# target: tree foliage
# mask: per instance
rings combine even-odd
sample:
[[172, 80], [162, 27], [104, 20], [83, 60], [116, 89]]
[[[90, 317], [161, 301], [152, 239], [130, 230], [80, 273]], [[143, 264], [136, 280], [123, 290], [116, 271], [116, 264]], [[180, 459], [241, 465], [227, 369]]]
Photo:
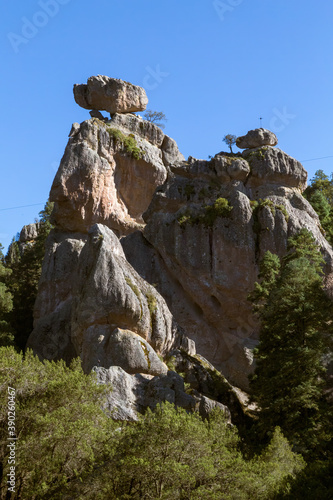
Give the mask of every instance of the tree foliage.
[[8, 290], [6, 283], [12, 271], [5, 267], [3, 254], [2, 252], [3, 248], [0, 244], [0, 346], [7, 346], [12, 345], [14, 340], [13, 331], [10, 325], [6, 319], [13, 307], [12, 295]]
[[155, 124], [159, 127], [163, 129], [165, 128], [165, 123], [167, 119], [164, 113], [159, 111], [146, 110], [144, 114], [145, 121], [146, 120]]
[[323, 290], [322, 277], [322, 267], [324, 262], [311, 234], [303, 228], [299, 234], [289, 240], [289, 252], [279, 265], [278, 259], [268, 252], [263, 259], [260, 272], [261, 282], [256, 284], [254, 292], [250, 296], [261, 321], [260, 343], [255, 352], [257, 366], [251, 382], [252, 393], [260, 408], [259, 419], [259, 428], [265, 435], [278, 425], [289, 440], [302, 451], [313, 450], [327, 437], [327, 421], [326, 404], [323, 396], [324, 374], [322, 359], [329, 347], [332, 330], [332, 303]]
[[13, 499], [60, 499], [72, 498], [120, 500], [132, 499], [195, 499], [199, 500], [242, 499], [272, 499], [275, 494], [289, 492], [293, 478], [304, 466], [303, 460], [293, 452], [280, 430], [276, 429], [270, 443], [262, 455], [247, 461], [239, 450], [239, 439], [236, 428], [226, 422], [224, 414], [217, 410], [211, 414], [209, 421], [204, 421], [196, 414], [189, 413], [168, 403], [158, 406], [155, 411], [148, 410], [137, 422], [113, 422], [101, 408], [107, 387], [96, 384], [93, 375], [84, 375], [77, 359], [69, 368], [62, 362], [42, 362], [28, 350], [25, 355], [9, 347], [0, 349], [0, 376], [1, 398], [0, 421], [1, 445], [1, 483], [0, 498], [5, 500], [7, 491], [5, 478], [8, 471], [7, 424], [7, 386], [16, 389], [16, 433], [17, 437], [16, 458], [16, 491]]
[[305, 198], [309, 201], [319, 217], [322, 227], [325, 232], [325, 238], [333, 245], [333, 175], [330, 179], [322, 170], [317, 170], [314, 177], [311, 181], [309, 185], [303, 194]]
[[230, 149], [230, 152], [233, 153], [232, 148], [232, 147], [236, 142], [236, 136], [231, 134], [228, 134], [224, 136], [223, 141], [224, 142], [227, 144]]
[[12, 310], [8, 315], [8, 320], [15, 333], [15, 343], [19, 349], [24, 349], [26, 344], [27, 339], [33, 328], [33, 309], [37, 294], [39, 282], [45, 250], [45, 243], [52, 226], [50, 220], [53, 204], [48, 201], [43, 210], [39, 213], [40, 217], [38, 227], [38, 235], [36, 240], [26, 245], [24, 250], [21, 254], [17, 243], [14, 239], [5, 258], [6, 266], [10, 271], [10, 275], [7, 280], [7, 286], [12, 295], [13, 301], [13, 306]]
[[1, 442], [0, 451], [2, 468], [0, 468], [1, 498], [6, 498], [7, 489], [6, 476], [9, 471], [7, 441], [8, 436], [7, 407], [8, 387], [14, 388], [16, 392], [15, 426], [17, 439], [16, 454], [16, 494], [10, 497], [17, 499], [58, 498], [58, 491], [66, 491], [66, 485], [92, 466], [106, 439], [105, 427], [111, 425], [101, 408], [100, 402], [105, 392], [105, 386], [98, 386], [91, 375], [84, 375], [79, 361], [75, 360], [69, 368], [61, 361], [56, 363], [47, 361], [43, 363], [28, 350], [24, 357], [11, 347], [0, 348], [0, 378], [1, 398], [0, 421]]

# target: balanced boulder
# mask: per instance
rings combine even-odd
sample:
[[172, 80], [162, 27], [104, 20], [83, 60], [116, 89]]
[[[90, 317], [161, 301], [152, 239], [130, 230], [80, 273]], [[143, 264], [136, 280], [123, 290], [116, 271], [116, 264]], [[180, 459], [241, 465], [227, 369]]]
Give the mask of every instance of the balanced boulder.
[[148, 103], [148, 99], [144, 89], [127, 82], [101, 75], [89, 77], [87, 84], [75, 84], [73, 90], [76, 103], [85, 109], [93, 110], [106, 111], [111, 114], [118, 113], [127, 113], [145, 110]]
[[248, 149], [265, 146], [275, 146], [278, 142], [276, 135], [272, 132], [268, 130], [263, 128], [251, 130], [244, 136], [241, 136], [236, 139], [236, 144], [238, 148], [243, 149]]

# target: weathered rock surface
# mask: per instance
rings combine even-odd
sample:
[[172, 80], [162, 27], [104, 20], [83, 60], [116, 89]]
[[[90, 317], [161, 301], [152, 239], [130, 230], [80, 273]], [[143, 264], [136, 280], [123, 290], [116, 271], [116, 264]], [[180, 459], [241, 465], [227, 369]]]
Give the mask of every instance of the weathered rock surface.
[[121, 368], [117, 366], [113, 366], [107, 369], [99, 367], [94, 367], [93, 370], [97, 376], [97, 382], [105, 384], [111, 384], [113, 390], [108, 394], [106, 409], [111, 416], [116, 420], [125, 420], [134, 421], [138, 420], [138, 413], [142, 412], [148, 407], [153, 409], [159, 404], [166, 401], [172, 403], [189, 411], [193, 411], [198, 410], [203, 418], [207, 418], [213, 409], [218, 408], [223, 411], [230, 422], [230, 411], [226, 406], [197, 392], [193, 395], [186, 393], [183, 378], [175, 372], [169, 370], [168, 374], [152, 377], [153, 376], [139, 374], [131, 375], [127, 373]]
[[74, 97], [77, 104], [86, 109], [93, 110], [106, 111], [111, 114], [118, 113], [127, 113], [145, 110], [148, 103], [148, 99], [144, 89], [127, 82], [101, 75], [89, 77], [87, 84], [78, 84], [74, 85]]
[[268, 130], [263, 128], [258, 128], [260, 129], [255, 129], [248, 132], [245, 136], [241, 136], [236, 139], [236, 143], [237, 147], [241, 149], [254, 148], [265, 146], [275, 146], [278, 142], [276, 135], [272, 132]]
[[177, 144], [175, 140], [166, 135], [164, 135], [164, 139], [162, 144], [161, 146], [162, 154], [162, 158], [165, 165], [176, 164], [185, 160], [184, 156], [181, 154], [178, 148]]
[[[321, 247], [326, 260], [326, 272], [331, 273], [333, 269], [333, 252], [323, 235], [318, 217], [310, 205], [301, 195], [306, 183], [306, 173], [301, 164], [278, 149], [265, 147], [244, 153], [244, 157], [219, 154], [210, 161], [190, 159], [182, 164], [171, 166], [172, 174], [164, 185], [157, 190], [144, 218], [147, 224], [144, 230], [144, 239], [136, 233], [123, 239], [122, 244], [129, 261], [147, 281], [156, 283], [159, 291], [165, 298], [177, 321], [184, 329], [189, 337], [195, 340], [197, 351], [204, 356], [234, 384], [247, 389], [247, 376], [253, 369], [250, 346], [258, 339], [258, 326], [253, 316], [247, 297], [257, 278], [259, 260], [268, 249], [281, 256], [285, 254], [288, 238], [304, 227], [310, 230]], [[222, 198], [227, 199], [232, 210], [223, 216], [214, 211], [214, 201]], [[129, 248], [135, 240], [135, 253]], [[152, 245], [147, 246], [145, 239]]]
[[78, 239], [54, 232], [49, 238], [35, 310], [35, 325], [28, 343], [41, 358], [54, 359], [64, 358], [68, 361], [75, 356], [81, 356], [83, 369], [87, 372], [94, 366], [103, 366], [107, 368], [113, 365], [119, 365], [130, 373], [162, 374], [167, 372], [166, 366], [161, 362], [156, 353], [164, 355], [180, 343], [182, 334], [174, 320], [164, 300], [154, 287], [145, 282], [131, 266], [126, 259], [118, 239], [110, 229], [101, 225], [94, 225], [88, 235], [88, 239], [84, 236]]
[[[156, 188], [164, 183], [168, 174], [163, 159], [162, 142], [164, 145], [164, 134], [157, 126], [132, 115], [115, 115], [113, 120], [107, 123], [97, 119], [90, 119], [80, 124], [73, 124], [68, 143], [50, 192], [50, 200], [54, 202], [53, 223], [64, 232], [87, 232], [94, 223], [102, 223], [116, 231], [118, 235], [127, 234], [139, 228], [143, 222], [142, 214], [148, 207]], [[170, 161], [176, 162], [181, 156], [176, 145], [172, 153], [168, 154]]]
[[69, 362], [77, 355], [71, 339], [71, 317], [73, 297], [72, 286], [75, 281], [79, 257], [87, 236], [78, 233], [72, 234], [64, 234], [52, 230], [47, 241], [46, 249], [34, 312], [34, 329], [28, 340], [27, 346], [33, 349], [41, 359], [59, 360], [63, 359]]
[[[79, 355], [86, 373], [94, 368], [100, 382], [112, 382], [114, 390], [109, 399], [109, 410], [114, 410], [116, 418], [136, 420], [138, 412], [166, 400], [191, 411], [198, 410], [205, 417], [216, 405], [242, 422], [244, 410], [233, 384], [245, 390], [248, 386], [248, 375], [253, 369], [253, 349], [258, 339], [258, 326], [247, 298], [257, 278], [259, 261], [267, 250], [282, 256], [286, 253], [288, 238], [304, 227], [311, 231], [322, 250], [326, 263], [325, 273], [333, 278], [333, 250], [325, 240], [318, 216], [301, 194], [306, 185], [307, 174], [299, 162], [273, 146], [277, 144], [276, 136], [265, 129], [257, 129], [237, 139], [238, 147], [247, 149], [241, 154], [219, 153], [209, 161], [184, 158], [174, 141], [155, 125], [128, 112], [145, 109], [147, 102], [144, 90], [122, 81], [99, 76], [89, 78], [87, 85], [74, 86], [75, 101], [99, 117], [98, 110], [110, 111], [112, 120], [93, 118], [80, 124], [73, 123], [66, 149], [51, 189], [50, 198], [55, 204], [52, 217], [55, 228], [49, 237], [35, 310], [35, 325], [28, 343], [41, 358], [70, 360]], [[167, 369], [164, 361], [169, 358], [191, 387], [185, 390], [183, 377]]]
[[40, 228], [40, 223], [36, 222], [38, 223], [35, 223], [23, 226], [23, 227], [20, 233], [19, 243], [25, 243], [36, 239], [38, 236]]
[[274, 186], [280, 186], [292, 188], [297, 188], [304, 192], [306, 186], [307, 174], [301, 163], [288, 155], [279, 149], [268, 146], [261, 148], [255, 148], [250, 151], [244, 151], [243, 156], [251, 165], [251, 174], [247, 184], [247, 188], [259, 188], [256, 195], [259, 196], [266, 191], [274, 189]]
[[[110, 366], [121, 366], [128, 374], [143, 373], [155, 375], [166, 374], [168, 370], [167, 366], [161, 361], [154, 350], [149, 343], [137, 334], [128, 330], [123, 330], [116, 328], [109, 336], [107, 342], [107, 349], [105, 353], [106, 364]], [[89, 351], [88, 356], [91, 356]]]

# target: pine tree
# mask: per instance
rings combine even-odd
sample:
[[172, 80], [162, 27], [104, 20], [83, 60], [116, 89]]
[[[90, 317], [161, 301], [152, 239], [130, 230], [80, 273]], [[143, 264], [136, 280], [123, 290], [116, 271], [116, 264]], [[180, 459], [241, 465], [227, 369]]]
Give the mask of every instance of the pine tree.
[[28, 338], [33, 328], [33, 309], [37, 294], [38, 287], [45, 250], [45, 243], [48, 235], [51, 229], [50, 217], [53, 207], [53, 203], [47, 202], [43, 210], [39, 213], [40, 217], [38, 229], [38, 235], [35, 241], [31, 244], [26, 246], [21, 256], [16, 241], [13, 242], [6, 256], [6, 265], [12, 272], [10, 279], [8, 281], [8, 286], [13, 298], [13, 309], [9, 316], [11, 324], [15, 332], [15, 341], [19, 349], [24, 349]]
[[13, 331], [10, 325], [6, 319], [8, 314], [13, 308], [12, 296], [8, 289], [6, 285], [6, 281], [12, 272], [4, 266], [4, 257], [2, 252], [3, 248], [0, 244], [0, 346], [8, 346], [12, 345], [14, 340]]
[[[252, 393], [260, 408], [260, 422], [259, 427], [265, 434], [278, 425], [292, 443], [301, 447], [303, 451], [314, 448], [325, 432], [325, 417], [323, 391], [324, 382], [323, 377], [325, 371], [322, 365], [322, 359], [330, 343], [332, 308], [332, 303], [323, 290], [322, 277], [322, 267], [324, 262], [311, 234], [306, 230], [302, 230], [297, 236], [289, 240], [289, 253], [282, 259], [280, 272], [276, 274], [276, 261], [274, 269], [272, 257], [266, 254], [262, 266], [261, 272], [263, 279], [256, 287], [250, 298], [259, 314], [261, 322], [260, 343], [255, 352], [257, 367], [251, 381]], [[261, 296], [255, 293], [259, 286], [262, 290]], [[271, 262], [270, 268], [266, 262]], [[266, 279], [270, 273], [271, 279]]]
[[325, 238], [333, 245], [333, 177], [329, 178], [322, 170], [317, 170], [314, 177], [311, 181], [309, 185], [303, 194], [304, 196], [310, 203], [318, 215], [322, 226], [325, 232]]

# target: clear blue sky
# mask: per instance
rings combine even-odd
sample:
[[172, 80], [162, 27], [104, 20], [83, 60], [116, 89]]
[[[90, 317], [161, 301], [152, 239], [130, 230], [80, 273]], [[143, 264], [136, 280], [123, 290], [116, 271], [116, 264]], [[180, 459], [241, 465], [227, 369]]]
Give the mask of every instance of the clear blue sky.
[[[85, 83], [90, 75], [103, 74], [146, 86], [150, 109], [163, 111], [168, 119], [165, 132], [176, 140], [183, 154], [205, 159], [227, 147], [221, 141], [226, 133], [241, 135], [258, 126], [261, 115], [263, 127], [275, 130], [279, 139], [279, 147], [300, 161], [333, 155], [332, 131], [333, 55], [332, 31], [333, 3], [329, 1], [279, 0], [104, 0], [13, 0], [2, 6], [1, 41], [1, 138], [0, 241], [6, 247], [23, 225], [33, 222], [48, 197], [53, 178], [65, 147], [72, 122], [88, 119], [90, 114], [75, 104], [72, 91], [73, 83]], [[318, 168], [329, 174], [333, 171], [333, 157], [325, 160], [303, 162], [311, 177]], [[2, 209], [39, 203], [39, 206], [10, 210]]]

